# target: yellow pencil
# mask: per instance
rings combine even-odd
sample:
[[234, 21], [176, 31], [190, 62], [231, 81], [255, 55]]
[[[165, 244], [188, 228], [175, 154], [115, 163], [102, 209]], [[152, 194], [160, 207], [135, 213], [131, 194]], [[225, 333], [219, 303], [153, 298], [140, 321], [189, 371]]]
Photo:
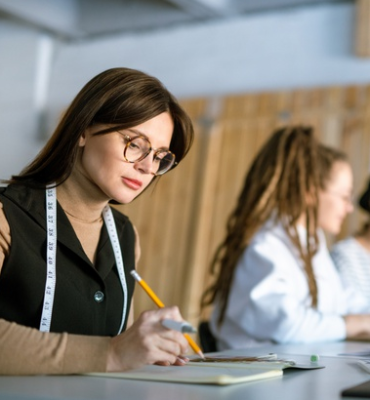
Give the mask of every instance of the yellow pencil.
[[[130, 273], [139, 284], [153, 301], [159, 308], [161, 308], [165, 307], [164, 304], [157, 296], [149, 286], [140, 276], [134, 269]], [[196, 354], [198, 354], [201, 358], [205, 358], [203, 353], [199, 347], [191, 337], [188, 333], [184, 333], [184, 335], [187, 340], [189, 344]]]

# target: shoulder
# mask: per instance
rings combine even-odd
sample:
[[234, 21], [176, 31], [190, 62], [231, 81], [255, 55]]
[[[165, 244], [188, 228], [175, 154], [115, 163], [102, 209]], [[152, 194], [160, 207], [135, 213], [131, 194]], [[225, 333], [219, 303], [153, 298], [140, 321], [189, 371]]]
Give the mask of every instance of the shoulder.
[[2, 204], [0, 199], [0, 271], [1, 271], [3, 263], [5, 256], [9, 253], [11, 242], [11, 236], [10, 227], [6, 217], [4, 213]]
[[287, 252], [291, 253], [292, 248], [293, 244], [292, 245], [291, 240], [283, 227], [280, 223], [273, 223], [269, 222], [258, 231], [252, 239], [248, 248], [249, 249], [257, 250], [263, 253], [269, 254], [272, 256], [280, 253], [281, 252]]
[[38, 189], [24, 185], [20, 184], [12, 184], [5, 187], [0, 187], [0, 196], [3, 202], [5, 202], [8, 204], [13, 204], [28, 210], [29, 209], [40, 209], [40, 204], [43, 204], [45, 197], [45, 188], [38, 188]]
[[130, 235], [134, 237], [135, 233], [133, 225], [128, 216], [127, 216], [121, 212], [121, 211], [114, 207], [110, 206], [110, 207], [112, 211], [115, 222], [118, 230], [122, 230], [127, 233], [128, 231]]
[[266, 270], [266, 272], [281, 268], [285, 269], [289, 269], [292, 264], [297, 264], [297, 256], [295, 253], [294, 247], [286, 232], [280, 224], [268, 224], [258, 231], [249, 244], [241, 258], [240, 263], [249, 269], [254, 269], [257, 265], [259, 271]]
[[128, 217], [115, 207], [110, 206], [110, 207], [112, 211], [115, 222], [123, 225], [127, 224], [132, 225], [131, 222]]
[[[0, 199], [0, 229], [3, 230], [5, 226], [9, 228], [5, 214], [4, 215], [3, 205], [1, 201]], [[8, 231], [10, 230], [8, 229], [7, 229]]]
[[368, 269], [369, 261], [369, 254], [355, 238], [351, 237], [344, 240], [340, 241], [333, 245], [330, 253], [333, 260], [338, 269], [343, 270], [347, 269], [347, 267], [356, 268], [363, 268]]
[[347, 238], [339, 241], [334, 244], [331, 249], [331, 254], [334, 255], [343, 253], [345, 254], [349, 251], [355, 251], [357, 250], [359, 245], [356, 240], [352, 237]]
[[1, 186], [0, 189], [0, 204], [3, 198], [4, 200], [4, 196], [3, 195], [5, 194], [7, 187], [3, 186]]

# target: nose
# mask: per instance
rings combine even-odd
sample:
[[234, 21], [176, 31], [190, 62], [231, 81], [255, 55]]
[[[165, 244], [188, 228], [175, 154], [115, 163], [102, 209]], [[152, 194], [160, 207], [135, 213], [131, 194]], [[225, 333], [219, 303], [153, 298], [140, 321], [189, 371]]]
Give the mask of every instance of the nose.
[[134, 167], [142, 173], [155, 175], [153, 161], [152, 150], [145, 158], [140, 161], [138, 161], [134, 163]]
[[348, 202], [347, 205], [347, 213], [352, 213], [354, 210], [354, 206], [352, 202]]

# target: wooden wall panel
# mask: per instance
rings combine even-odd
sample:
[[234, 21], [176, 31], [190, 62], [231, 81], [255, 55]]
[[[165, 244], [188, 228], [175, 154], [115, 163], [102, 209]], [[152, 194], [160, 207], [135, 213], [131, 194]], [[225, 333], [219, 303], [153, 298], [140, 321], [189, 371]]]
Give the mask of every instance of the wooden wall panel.
[[[158, 295], [166, 305], [182, 305], [183, 291], [183, 273], [186, 269], [189, 249], [189, 241], [192, 237], [194, 205], [196, 201], [197, 186], [200, 182], [195, 178], [200, 160], [201, 128], [195, 123], [196, 133], [196, 139], [192, 150], [178, 167], [174, 170], [160, 178], [132, 203], [127, 205], [116, 206], [120, 211], [129, 216], [139, 233], [141, 246], [141, 258], [138, 265], [138, 271]], [[135, 313], [137, 317], [144, 309], [151, 309], [155, 308], [154, 304], [138, 286], [134, 297]], [[205, 101], [199, 99], [184, 106], [195, 121], [204, 113]]]
[[367, 0], [356, 0], [355, 40], [355, 53], [360, 57], [370, 57], [370, 2]]
[[[186, 159], [173, 171], [161, 178], [158, 183], [131, 204], [118, 207], [131, 217], [140, 234], [142, 249], [142, 257], [138, 267], [143, 277], [154, 289], [166, 304], [178, 304], [185, 318], [196, 324], [200, 316], [199, 304], [202, 292], [210, 282], [209, 265], [215, 250], [225, 234], [226, 221], [237, 200], [246, 172], [256, 153], [276, 127], [291, 124], [314, 125], [318, 137], [324, 143], [344, 149], [348, 154], [354, 170], [356, 196], [364, 187], [369, 173], [370, 137], [370, 86], [359, 86], [304, 89], [272, 93], [241, 94], [222, 98], [191, 99], [181, 102], [194, 121], [196, 130], [196, 139], [193, 147]], [[347, 220], [343, 227], [340, 237], [347, 236], [360, 226], [366, 216], [357, 210]], [[135, 294], [135, 314], [145, 309], [154, 308], [150, 299], [138, 288]]]

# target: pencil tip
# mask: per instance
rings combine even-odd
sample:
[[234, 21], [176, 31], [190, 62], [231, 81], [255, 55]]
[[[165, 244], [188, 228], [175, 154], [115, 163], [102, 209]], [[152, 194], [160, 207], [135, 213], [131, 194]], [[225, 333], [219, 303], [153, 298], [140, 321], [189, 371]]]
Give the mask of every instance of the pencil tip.
[[198, 354], [204, 361], [205, 357], [202, 351], [199, 351]]

